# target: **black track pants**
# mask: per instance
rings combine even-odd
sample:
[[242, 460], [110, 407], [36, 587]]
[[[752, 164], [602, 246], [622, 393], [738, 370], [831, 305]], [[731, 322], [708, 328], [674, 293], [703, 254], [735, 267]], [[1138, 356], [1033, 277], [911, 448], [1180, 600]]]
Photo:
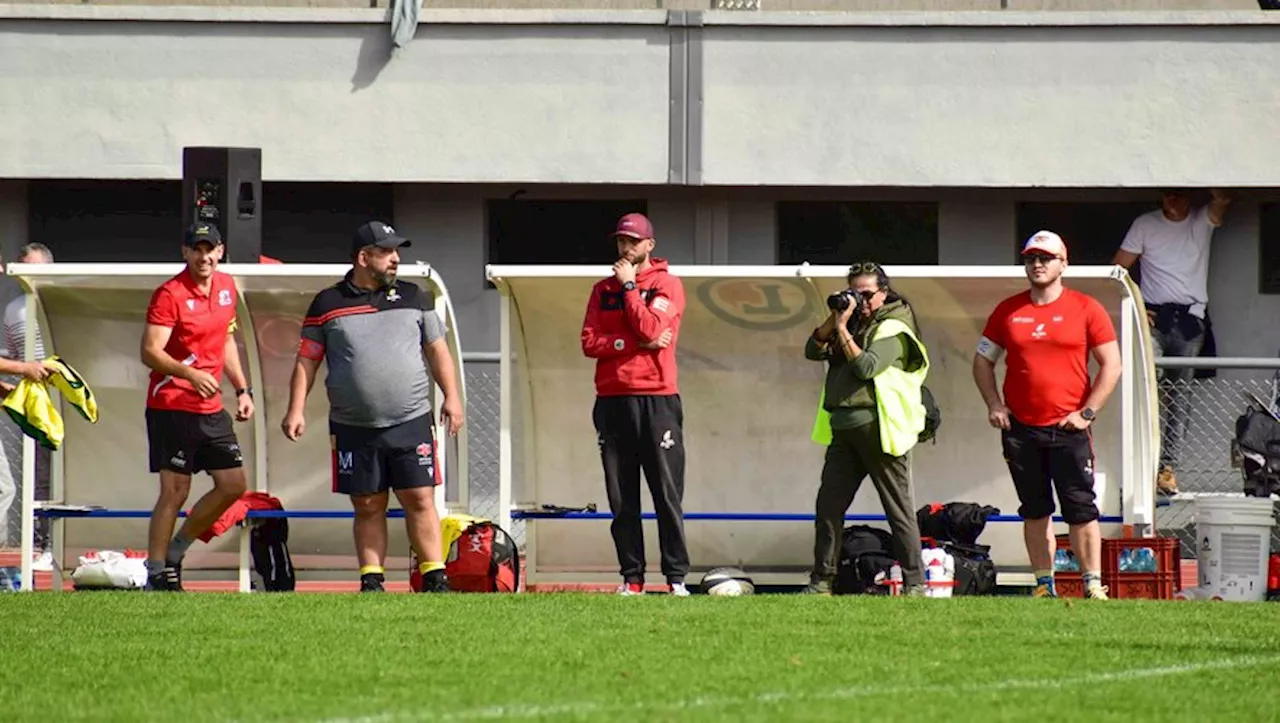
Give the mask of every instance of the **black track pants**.
[[642, 468], [652, 496], [658, 526], [662, 572], [669, 583], [682, 582], [690, 568], [683, 523], [682, 499], [684, 490], [685, 454], [682, 429], [683, 413], [679, 395], [664, 396], [627, 396], [598, 398], [593, 410], [593, 422], [597, 431], [610, 507], [614, 518], [611, 529], [623, 578], [630, 582], [643, 582], [646, 564], [641, 521], [640, 479]]

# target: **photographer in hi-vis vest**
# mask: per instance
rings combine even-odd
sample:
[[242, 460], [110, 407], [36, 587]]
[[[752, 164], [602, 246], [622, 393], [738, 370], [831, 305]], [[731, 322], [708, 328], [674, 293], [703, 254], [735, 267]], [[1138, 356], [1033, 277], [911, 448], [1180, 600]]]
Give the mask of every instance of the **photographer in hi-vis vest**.
[[831, 594], [841, 549], [844, 517], [865, 477], [869, 475], [879, 495], [894, 538], [894, 555], [900, 563], [907, 595], [924, 595], [921, 547], [908, 457], [925, 425], [925, 409], [921, 399], [923, 383], [928, 371], [928, 355], [919, 337], [914, 313], [907, 301], [891, 289], [889, 279], [879, 263], [865, 262], [852, 265], [847, 278], [848, 287], [828, 297], [829, 316], [805, 343], [805, 358], [828, 363], [815, 440], [828, 444], [816, 504], [814, 564], [805, 594]]

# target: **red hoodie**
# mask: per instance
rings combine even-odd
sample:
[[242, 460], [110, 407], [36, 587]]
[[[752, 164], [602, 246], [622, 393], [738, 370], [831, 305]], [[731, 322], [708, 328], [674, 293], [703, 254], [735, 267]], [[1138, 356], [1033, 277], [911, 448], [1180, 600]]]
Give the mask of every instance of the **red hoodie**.
[[[593, 286], [585, 317], [581, 338], [583, 353], [588, 357], [597, 359], [595, 383], [598, 396], [657, 395], [673, 395], [678, 393], [675, 353], [685, 301], [684, 289], [680, 280], [668, 272], [666, 259], [651, 258], [649, 267], [637, 275], [635, 290], [625, 293], [616, 278], [611, 276], [598, 282]], [[672, 341], [665, 349], [645, 349], [639, 344], [654, 341], [669, 327], [672, 332]]]

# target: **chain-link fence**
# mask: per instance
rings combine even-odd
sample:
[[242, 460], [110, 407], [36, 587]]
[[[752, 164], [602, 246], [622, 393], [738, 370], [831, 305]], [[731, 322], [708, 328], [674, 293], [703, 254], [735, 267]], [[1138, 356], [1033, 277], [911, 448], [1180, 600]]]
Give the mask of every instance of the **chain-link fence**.
[[[497, 520], [499, 495], [500, 374], [498, 358], [491, 354], [464, 354], [467, 394], [466, 422], [469, 432], [468, 452], [470, 495], [469, 504], [471, 514]], [[519, 546], [523, 547], [525, 542], [525, 525], [523, 520], [512, 520], [512, 529], [508, 531]], [[519, 440], [514, 434], [512, 440]]]
[[[1270, 368], [1247, 370], [1244, 360], [1234, 369], [1211, 370], [1204, 368], [1199, 373], [1188, 364], [1212, 364], [1212, 359], [1195, 361], [1156, 360], [1164, 377], [1158, 385], [1161, 416], [1161, 471], [1156, 516], [1158, 534], [1180, 538], [1183, 558], [1194, 558], [1197, 553], [1195, 534], [1195, 499], [1205, 495], [1241, 495], [1245, 490], [1243, 472], [1233, 453], [1236, 423], [1254, 400], [1274, 408], [1280, 399], [1280, 374]], [[1273, 529], [1273, 547], [1280, 546], [1280, 529]]]
[[[21, 539], [22, 462], [23, 446], [23, 433], [7, 414], [0, 414], [0, 520], [3, 524], [0, 528], [0, 548], [19, 548]], [[15, 385], [19, 379], [6, 375], [0, 375], [0, 380]]]

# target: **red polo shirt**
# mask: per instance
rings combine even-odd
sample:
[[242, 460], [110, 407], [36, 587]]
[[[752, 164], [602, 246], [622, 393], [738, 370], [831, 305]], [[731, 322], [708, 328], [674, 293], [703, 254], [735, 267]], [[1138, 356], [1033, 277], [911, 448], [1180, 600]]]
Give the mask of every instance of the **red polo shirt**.
[[[189, 271], [185, 269], [162, 285], [153, 293], [146, 315], [147, 323], [173, 329], [164, 351], [179, 362], [207, 372], [220, 382], [225, 360], [226, 339], [235, 330], [237, 291], [232, 276], [214, 271], [208, 295], [201, 293]], [[218, 413], [223, 407], [221, 395], [204, 399], [188, 381], [151, 370], [146, 406], [154, 409], [184, 411], [201, 414]]]

